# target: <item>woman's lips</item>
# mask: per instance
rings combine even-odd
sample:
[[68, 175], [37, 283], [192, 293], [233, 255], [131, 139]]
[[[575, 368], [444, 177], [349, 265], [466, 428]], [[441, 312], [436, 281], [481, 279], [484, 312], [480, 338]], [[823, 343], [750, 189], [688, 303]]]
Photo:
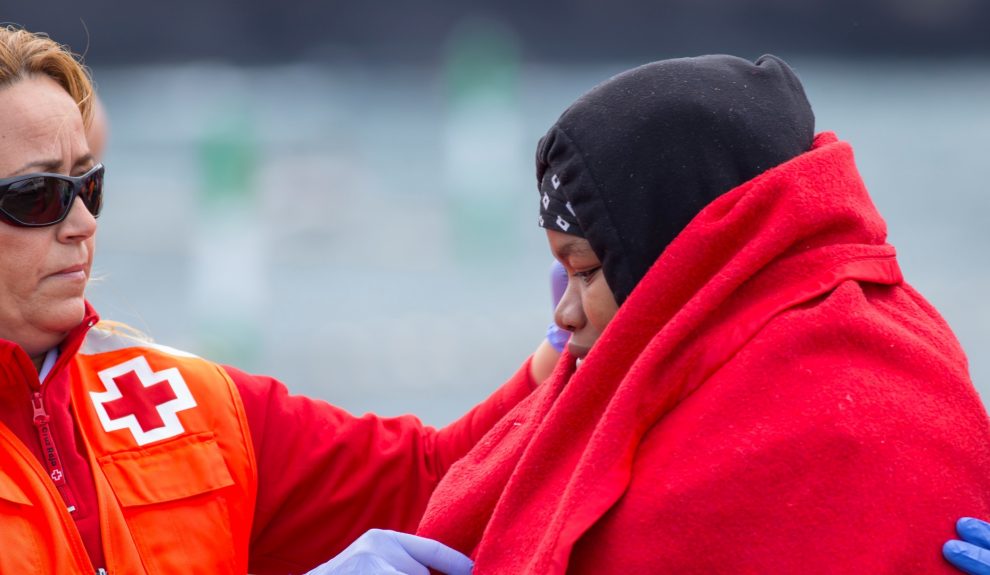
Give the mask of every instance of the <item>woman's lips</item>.
[[572, 355], [579, 359], [583, 359], [588, 353], [591, 347], [578, 344], [571, 342], [570, 341], [567, 345], [568, 352]]
[[54, 279], [77, 280], [86, 280], [86, 270], [85, 265], [80, 264], [78, 265], [70, 266], [62, 269], [47, 276]]

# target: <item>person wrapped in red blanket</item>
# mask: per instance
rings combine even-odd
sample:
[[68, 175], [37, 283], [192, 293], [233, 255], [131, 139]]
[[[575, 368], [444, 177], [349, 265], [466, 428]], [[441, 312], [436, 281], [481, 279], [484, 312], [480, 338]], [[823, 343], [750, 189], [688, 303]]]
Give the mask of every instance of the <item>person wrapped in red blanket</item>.
[[885, 228], [856, 169], [851, 147], [831, 133], [814, 134], [814, 118], [800, 83], [788, 65], [770, 55], [751, 62], [727, 55], [654, 62], [611, 78], [575, 101], [540, 142], [537, 155], [542, 224], [554, 254], [571, 275], [555, 319], [572, 337], [551, 378], [509, 413], [445, 476], [433, 495], [417, 532], [472, 556], [476, 574], [736, 573], [954, 573], [939, 551], [961, 514], [990, 515], [990, 425], [968, 375], [967, 359], [947, 323], [903, 278]]

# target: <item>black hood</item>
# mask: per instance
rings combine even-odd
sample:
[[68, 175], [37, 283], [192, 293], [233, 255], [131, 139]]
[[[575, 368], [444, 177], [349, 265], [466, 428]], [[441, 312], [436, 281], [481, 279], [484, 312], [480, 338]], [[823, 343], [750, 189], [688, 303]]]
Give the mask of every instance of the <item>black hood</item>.
[[603, 264], [603, 271], [617, 302], [621, 304], [670, 242], [708, 204], [726, 192], [811, 148], [814, 132], [814, 116], [798, 78], [783, 61], [767, 54], [754, 63], [733, 56], [714, 55], [654, 62], [622, 73], [591, 89], [568, 108], [537, 145], [537, 179], [541, 190], [554, 190], [570, 202], [581, 235], [587, 239]]

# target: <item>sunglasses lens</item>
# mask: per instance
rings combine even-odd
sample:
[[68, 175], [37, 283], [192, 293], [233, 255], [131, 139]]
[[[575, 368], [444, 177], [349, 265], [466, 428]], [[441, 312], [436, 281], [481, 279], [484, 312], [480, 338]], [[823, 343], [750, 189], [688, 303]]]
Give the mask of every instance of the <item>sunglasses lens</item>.
[[102, 207], [103, 175], [103, 170], [101, 169], [92, 174], [92, 175], [81, 183], [81, 188], [79, 195], [86, 207], [94, 217], [99, 217]]
[[56, 221], [60, 218], [67, 207], [72, 195], [71, 183], [65, 181], [48, 177], [38, 177], [27, 179], [11, 184], [6, 192], [0, 198], [0, 208], [10, 217], [22, 223], [32, 225], [42, 225]]

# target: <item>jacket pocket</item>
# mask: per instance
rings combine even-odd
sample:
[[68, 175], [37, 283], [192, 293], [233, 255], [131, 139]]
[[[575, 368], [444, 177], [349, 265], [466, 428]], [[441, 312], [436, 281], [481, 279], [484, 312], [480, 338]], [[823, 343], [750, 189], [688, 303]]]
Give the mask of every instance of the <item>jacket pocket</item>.
[[0, 500], [13, 504], [30, 506], [33, 505], [22, 489], [1, 467], [0, 470]]
[[236, 568], [236, 546], [231, 534], [229, 505], [238, 505], [237, 501], [228, 501], [228, 496], [235, 492], [233, 479], [213, 432], [205, 432], [180, 437], [161, 444], [100, 457], [98, 462], [122, 510], [127, 527], [137, 546], [145, 567], [149, 573], [165, 574], [180, 573], [233, 573]]
[[18, 482], [0, 467], [0, 550], [0, 573], [43, 573], [46, 565], [41, 561], [47, 553], [37, 526], [39, 522], [43, 524], [43, 512], [33, 504]]

